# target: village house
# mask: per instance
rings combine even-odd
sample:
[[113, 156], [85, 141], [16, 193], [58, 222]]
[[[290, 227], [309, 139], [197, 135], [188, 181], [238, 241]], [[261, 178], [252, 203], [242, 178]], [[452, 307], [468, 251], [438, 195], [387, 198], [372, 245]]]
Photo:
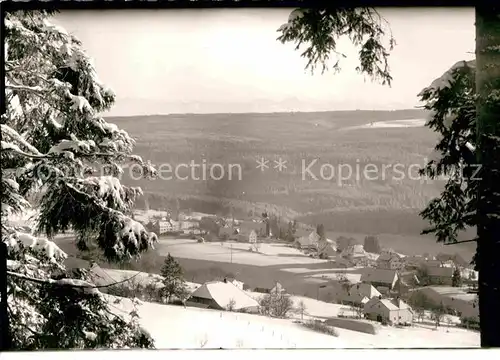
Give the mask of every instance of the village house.
[[294, 246], [300, 249], [304, 250], [308, 249], [309, 250], [317, 250], [318, 243], [320, 240], [320, 238], [316, 231], [312, 231], [306, 236], [301, 236], [295, 241]]
[[187, 305], [192, 306], [220, 310], [228, 310], [229, 306], [236, 310], [245, 310], [251, 312], [258, 312], [259, 305], [257, 301], [252, 298], [242, 290], [226, 280], [227, 281], [215, 281], [207, 282], [194, 291], [188, 299], [186, 303]]
[[429, 282], [432, 284], [445, 285], [452, 285], [452, 281], [454, 269], [453, 267], [428, 267], [427, 270], [427, 274], [429, 278]]
[[318, 255], [322, 258], [329, 259], [327, 258], [335, 257], [337, 254], [337, 250], [334, 244], [333, 244], [326, 242], [327, 243], [322, 246], [320, 244], [320, 251]]
[[424, 262], [425, 264], [425, 259], [421, 256], [417, 255], [413, 255], [411, 256], [407, 256], [404, 258], [402, 260], [406, 269], [417, 269], [421, 267]]
[[357, 306], [361, 306], [368, 302], [372, 298], [381, 296], [381, 293], [370, 284], [363, 283], [355, 284], [342, 284], [337, 281], [331, 283], [332, 287], [328, 293], [330, 300], [341, 304]]
[[248, 235], [248, 242], [251, 243], [256, 243], [257, 241], [257, 234], [255, 230], [251, 230], [249, 234]]
[[173, 227], [170, 221], [169, 221], [162, 220], [158, 221], [159, 230], [160, 234], [168, 233], [173, 231]]
[[346, 258], [350, 260], [354, 260], [356, 258], [366, 258], [367, 256], [362, 244], [356, 244], [348, 247], [342, 251], [341, 256], [341, 257]]
[[393, 325], [398, 324], [411, 324], [413, 321], [413, 310], [405, 303], [399, 299], [389, 300], [391, 299], [385, 299], [381, 297], [375, 297], [368, 301], [364, 306], [364, 311], [366, 318], [381, 322], [385, 321], [389, 324]]
[[248, 240], [248, 236], [253, 229], [257, 235], [257, 237], [265, 237], [266, 229], [266, 224], [263, 222], [245, 221], [241, 221], [238, 228], [240, 234], [246, 234], [247, 238], [245, 241], [246, 243]]
[[148, 231], [153, 232], [158, 236], [169, 233], [173, 232], [173, 228], [172, 223], [168, 220], [157, 220], [155, 221], [151, 221], [145, 226]]
[[171, 218], [170, 223], [172, 226], [172, 232], [180, 232], [181, 230], [181, 226], [180, 222], [172, 219]]
[[398, 255], [400, 254], [394, 253], [384, 253], [379, 256], [376, 263], [376, 267], [380, 269], [400, 270], [404, 268], [404, 263], [401, 256]]
[[180, 230], [184, 232], [184, 233], [188, 233], [196, 229], [199, 229], [199, 222], [191, 220], [184, 220], [180, 221]]
[[451, 254], [439, 253], [440, 254], [436, 255], [436, 259], [440, 261], [444, 264], [447, 263], [451, 263], [456, 267], [467, 267], [469, 264], [462, 256], [456, 253], [455, 254]]
[[237, 241], [240, 242], [247, 242], [253, 244], [255, 244], [258, 240], [258, 235], [256, 231], [254, 230], [250, 230], [246, 229], [248, 230], [240, 230], [237, 235]]
[[382, 269], [371, 269], [363, 274], [360, 279], [362, 283], [367, 283], [373, 285], [376, 289], [382, 293], [386, 293], [394, 289], [396, 283], [398, 279], [398, 274], [396, 270]]

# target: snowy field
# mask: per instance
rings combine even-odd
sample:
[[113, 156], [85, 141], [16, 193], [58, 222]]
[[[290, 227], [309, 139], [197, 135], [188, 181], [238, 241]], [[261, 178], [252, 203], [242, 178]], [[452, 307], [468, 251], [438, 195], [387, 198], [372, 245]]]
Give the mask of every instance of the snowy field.
[[[324, 347], [328, 348], [343, 347], [338, 338], [317, 333], [303, 328], [287, 320], [272, 319], [261, 316], [201, 309], [196, 308], [143, 303], [137, 307], [141, 325], [148, 330], [155, 340], [157, 348], [177, 348], [184, 349], [203, 348], [208, 349], [221, 348], [311, 348]], [[125, 315], [133, 309], [131, 301], [127, 299], [123, 299], [118, 305], [111, 301], [113, 310], [118, 314]]]
[[[455, 327], [448, 327], [446, 319], [437, 330], [431, 321], [408, 328], [383, 327], [377, 324], [378, 333], [373, 335], [337, 328], [339, 334], [337, 338], [313, 332], [293, 323], [294, 319], [300, 319], [300, 314], [292, 314], [293, 319], [284, 320], [272, 319], [262, 316], [193, 308], [146, 303], [141, 304], [138, 309], [142, 324], [156, 340], [158, 348], [202, 348], [217, 348], [221, 347], [228, 348], [335, 348], [386, 347], [390, 348], [405, 347], [479, 347], [479, 334]], [[306, 307], [304, 319], [333, 317], [338, 316], [344, 306], [325, 302], [302, 296], [291, 296], [295, 306], [302, 300]], [[114, 270], [105, 270], [114, 279], [122, 279], [138, 274], [134, 271]], [[123, 299], [120, 305], [112, 303], [112, 309], [124, 314], [132, 309], [131, 300]], [[145, 281], [158, 278], [145, 273], [139, 273], [140, 279]], [[257, 300], [264, 295], [254, 292], [247, 292], [248, 295]], [[194, 291], [200, 284], [188, 283], [189, 287]], [[453, 318], [449, 323], [457, 323], [459, 318]], [[176, 329], [165, 333], [165, 328]], [[168, 326], [161, 320], [168, 321]]]
[[275, 244], [262, 243], [258, 253], [249, 251], [250, 243], [225, 242], [199, 243], [192, 240], [161, 239], [156, 246], [159, 254], [164, 256], [168, 253], [175, 257], [190, 259], [204, 260], [222, 262], [230, 262], [234, 263], [258, 266], [265, 266], [295, 264], [312, 264], [329, 262], [326, 260], [314, 259], [305, 255], [298, 250], [279, 243]]
[[427, 121], [426, 119], [407, 119], [404, 120], [381, 121], [370, 123], [364, 125], [347, 127], [340, 129], [341, 130], [349, 130], [366, 129], [389, 128], [402, 128], [419, 127], [423, 127]]
[[[156, 348], [173, 348], [189, 349], [198, 348], [294, 348], [372, 348], [425, 347], [479, 347], [479, 334], [464, 329], [441, 327], [434, 331], [431, 327], [416, 326], [402, 329], [382, 326], [377, 335], [371, 335], [337, 328], [339, 337], [328, 336], [305, 329], [289, 320], [273, 319], [257, 315], [244, 314], [194, 308], [163, 305], [142, 302], [138, 307], [141, 325], [147, 329], [156, 341]], [[112, 300], [116, 299], [110, 296], [113, 312], [125, 315], [133, 309], [132, 301], [123, 298], [118, 305]]]

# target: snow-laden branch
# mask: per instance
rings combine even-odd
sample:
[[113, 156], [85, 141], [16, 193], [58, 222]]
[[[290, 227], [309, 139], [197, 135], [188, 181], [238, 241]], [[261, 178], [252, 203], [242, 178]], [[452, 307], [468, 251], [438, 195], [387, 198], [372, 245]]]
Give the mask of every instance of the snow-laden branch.
[[[37, 155], [41, 155], [41, 153], [25, 139], [15, 130], [9, 126], [5, 124], [1, 124], [0, 127], [1, 132], [9, 136], [13, 139], [21, 144], [28, 149], [34, 154]], [[2, 146], [4, 142], [5, 141], [2, 141]]]
[[35, 93], [39, 93], [38, 94], [47, 92], [48, 91], [39, 86], [29, 86], [21, 85], [7, 84], [6, 83], [5, 88], [9, 90], [23, 91]]
[[20, 279], [40, 284], [47, 284], [59, 286], [63, 287], [63, 286], [80, 289], [88, 293], [95, 294], [99, 294], [98, 289], [111, 287], [127, 282], [131, 281], [140, 274], [139, 272], [135, 274], [129, 278], [109, 284], [103, 285], [96, 285], [84, 280], [67, 278], [55, 280], [53, 279], [41, 279], [32, 277], [15, 272], [7, 271], [7, 275], [13, 277]]

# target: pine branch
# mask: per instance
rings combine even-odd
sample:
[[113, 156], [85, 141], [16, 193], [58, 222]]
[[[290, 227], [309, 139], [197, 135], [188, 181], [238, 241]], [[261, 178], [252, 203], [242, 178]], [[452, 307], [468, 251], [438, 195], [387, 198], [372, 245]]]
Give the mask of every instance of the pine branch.
[[477, 239], [473, 239], [471, 240], [457, 241], [449, 243], [444, 243], [444, 245], [454, 245], [463, 243], [476, 242], [477, 242]]
[[[98, 152], [94, 153], [77, 153], [73, 152], [76, 157], [90, 158], [97, 157], [107, 157], [111, 158], [113, 157], [117, 158], [122, 157], [126, 157], [130, 160], [134, 160], [134, 158], [127, 154], [121, 153], [102, 153]], [[10, 147], [8, 148], [2, 148], [2, 151], [13, 151], [19, 155], [31, 158], [38, 159], [57, 159], [61, 154], [43, 154], [39, 155], [26, 153], [19, 149], [20, 150]]]
[[42, 93], [42, 94], [46, 92], [46, 90], [44, 91], [41, 87], [37, 86], [34, 87], [22, 85], [6, 84], [4, 89], [8, 89], [18, 91], [22, 91], [39, 94]]
[[139, 272], [129, 278], [109, 284], [105, 285], [94, 285], [89, 283], [84, 285], [82, 284], [73, 284], [63, 280], [73, 280], [71, 279], [62, 279], [58, 280], [48, 279], [40, 279], [28, 276], [11, 271], [7, 271], [7, 275], [15, 277], [24, 280], [40, 284], [47, 284], [59, 286], [65, 286], [74, 288], [91, 289], [96, 289], [105, 288], [118, 285], [132, 280], [140, 274]]

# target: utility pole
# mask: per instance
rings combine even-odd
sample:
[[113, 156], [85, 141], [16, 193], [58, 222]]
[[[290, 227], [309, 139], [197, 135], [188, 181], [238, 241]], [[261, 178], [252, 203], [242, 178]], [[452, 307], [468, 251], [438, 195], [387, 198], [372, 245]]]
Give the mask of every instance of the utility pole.
[[0, 245], [0, 293], [1, 297], [0, 302], [0, 338], [0, 352], [9, 351], [11, 347], [10, 338], [10, 329], [8, 315], [7, 290], [7, 244], [1, 240]]

